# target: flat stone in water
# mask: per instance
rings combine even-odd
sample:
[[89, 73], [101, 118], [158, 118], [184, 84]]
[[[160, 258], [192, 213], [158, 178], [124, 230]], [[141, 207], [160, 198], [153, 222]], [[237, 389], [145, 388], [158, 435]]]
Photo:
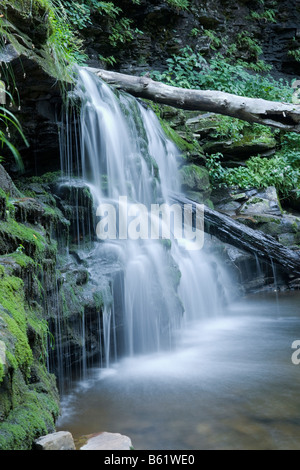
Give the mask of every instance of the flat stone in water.
[[101, 433], [88, 436], [88, 441], [84, 446], [79, 449], [81, 450], [131, 450], [133, 446], [130, 438], [124, 435], [116, 433], [101, 432]]
[[70, 432], [64, 431], [61, 431], [50, 434], [41, 437], [35, 441], [35, 449], [38, 450], [76, 450], [73, 438]]

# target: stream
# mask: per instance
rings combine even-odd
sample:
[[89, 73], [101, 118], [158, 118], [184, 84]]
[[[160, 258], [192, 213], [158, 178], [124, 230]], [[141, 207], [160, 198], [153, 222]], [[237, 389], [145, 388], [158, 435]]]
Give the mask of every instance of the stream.
[[69, 430], [76, 440], [84, 435], [105, 431], [129, 435], [136, 450], [232, 450], [263, 450], [300, 449], [300, 366], [292, 363], [292, 343], [300, 338], [299, 293], [253, 295], [232, 304], [217, 316], [189, 322], [175, 333], [175, 348], [169, 352], [129, 357], [119, 361], [108, 368], [91, 370], [86, 380], [74, 385], [70, 393], [62, 398], [62, 413], [57, 425], [59, 430]]

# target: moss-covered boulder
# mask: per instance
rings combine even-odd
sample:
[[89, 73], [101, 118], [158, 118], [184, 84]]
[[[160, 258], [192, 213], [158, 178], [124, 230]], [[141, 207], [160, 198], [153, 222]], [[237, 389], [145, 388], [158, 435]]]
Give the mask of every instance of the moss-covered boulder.
[[183, 190], [204, 191], [208, 191], [210, 188], [210, 183], [209, 176], [208, 172], [206, 168], [191, 164], [192, 165], [187, 165], [183, 167], [180, 171], [181, 182]]

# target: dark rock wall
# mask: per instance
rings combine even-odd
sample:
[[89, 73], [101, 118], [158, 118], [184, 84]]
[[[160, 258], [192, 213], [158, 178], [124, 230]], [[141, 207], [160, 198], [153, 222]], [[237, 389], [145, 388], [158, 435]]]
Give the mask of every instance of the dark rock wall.
[[[143, 34], [135, 34], [132, 42], [112, 47], [108, 40], [110, 29], [103, 19], [95, 16], [95, 25], [89, 29], [86, 35], [86, 43], [88, 52], [91, 59], [91, 65], [98, 65], [98, 53], [107, 56], [114, 55], [118, 62], [114, 67], [121, 71], [129, 73], [137, 73], [153, 69], [161, 70], [166, 68], [166, 59], [187, 45], [199, 51], [204, 57], [209, 58], [217, 52], [227, 54], [229, 47], [235, 44], [237, 48], [236, 55], [247, 61], [255, 60], [255, 52], [248, 47], [246, 42], [237, 40], [239, 34], [245, 34], [259, 43], [263, 50], [261, 58], [274, 67], [274, 72], [280, 74], [295, 74], [300, 72], [300, 64], [288, 52], [299, 48], [300, 20], [300, 9], [297, 0], [289, 1], [280, 1], [266, 0], [263, 5], [258, 1], [241, 1], [234, 2], [223, 0], [190, 1], [190, 8], [185, 11], [170, 6], [167, 1], [155, 0], [150, 1], [142, 0], [139, 5], [134, 5], [128, 0], [120, 0], [117, 4], [122, 8], [125, 15], [133, 21], [132, 28], [138, 28]], [[209, 38], [208, 31], [220, 41], [215, 41], [211, 34]], [[258, 18], [253, 17], [253, 13], [258, 15]]]
[[[170, 6], [167, 1], [155, 0], [149, 1], [143, 0], [137, 5], [128, 0], [120, 0], [115, 4], [123, 10], [124, 16], [132, 20], [131, 29], [138, 28], [139, 32], [133, 33], [133, 40], [112, 46], [109, 40], [111, 25], [104, 15], [95, 15], [91, 26], [81, 32], [89, 58], [89, 65], [100, 67], [111, 67], [99, 59], [99, 54], [105, 57], [114, 56], [117, 62], [111, 68], [127, 73], [138, 74], [154, 69], [162, 70], [167, 67], [167, 59], [185, 46], [189, 46], [198, 51], [207, 59], [218, 53], [227, 55], [230, 48], [237, 47], [231, 55], [253, 63], [260, 58], [273, 67], [272, 74], [280, 76], [295, 77], [300, 71], [300, 64], [289, 52], [298, 50], [300, 30], [300, 9], [297, 1], [281, 1], [265, 0], [263, 7], [259, 1], [245, 1], [231, 2], [222, 0], [190, 1], [190, 8], [185, 11]], [[22, 123], [25, 134], [31, 146], [27, 148], [22, 140], [16, 135], [18, 145], [25, 163], [25, 169], [28, 174], [42, 174], [48, 171], [57, 170], [60, 166], [58, 125], [61, 121], [62, 91], [61, 84], [46, 72], [44, 66], [47, 62], [31, 52], [18, 58], [13, 58], [13, 53], [8, 51], [8, 61], [17, 89], [16, 107], [12, 108]], [[37, 26], [31, 25], [13, 10], [8, 12], [26, 36], [26, 44], [35, 41], [38, 47], [43, 47], [46, 35], [36, 35]], [[239, 34], [248, 37], [262, 48], [263, 54], [257, 58], [245, 39], [239, 39]], [[7, 151], [4, 155], [9, 162], [8, 170], [13, 173], [16, 169], [11, 155]], [[272, 22], [265, 14], [273, 10], [276, 22]], [[261, 16], [259, 20], [251, 16], [256, 13]], [[35, 59], [29, 61], [28, 54]]]

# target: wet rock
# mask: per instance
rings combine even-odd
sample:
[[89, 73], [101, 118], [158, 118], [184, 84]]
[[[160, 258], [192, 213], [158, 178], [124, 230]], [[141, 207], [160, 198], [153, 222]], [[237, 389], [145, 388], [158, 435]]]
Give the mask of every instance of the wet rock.
[[94, 221], [95, 214], [92, 195], [89, 188], [82, 180], [75, 180], [58, 183], [53, 190], [56, 196], [57, 206], [61, 211], [66, 219], [70, 222], [70, 227], [69, 232], [71, 237], [71, 241], [77, 243], [95, 236]]
[[187, 165], [183, 167], [180, 171], [181, 180], [182, 184], [182, 188], [185, 190], [200, 191], [206, 191], [210, 189], [210, 184], [208, 172], [205, 168], [192, 164], [191, 165]]
[[41, 203], [37, 200], [33, 198], [24, 197], [24, 198], [17, 199], [12, 202], [15, 208], [15, 218], [17, 222], [25, 223], [26, 222], [33, 224], [36, 223], [40, 223], [44, 214], [45, 214], [45, 209]]
[[81, 286], [85, 285], [88, 281], [89, 279], [89, 275], [88, 271], [84, 269], [80, 269], [76, 274], [76, 272], [74, 273], [76, 276], [76, 285]]
[[76, 450], [75, 447], [74, 441], [72, 436], [70, 432], [65, 431], [61, 431], [50, 434], [41, 437], [35, 441], [34, 446], [35, 450], [55, 450], [53, 451], [61, 450], [65, 450], [69, 451], [72, 450]]
[[277, 216], [281, 215], [281, 211], [280, 206], [278, 200], [276, 201], [257, 196], [254, 196], [247, 201], [242, 207], [239, 211], [240, 214], [249, 215], [255, 215], [268, 214]]
[[1, 164], [0, 165], [0, 187], [3, 191], [6, 194], [10, 197], [14, 198], [15, 197], [20, 197], [21, 195], [20, 193], [13, 182], [11, 178], [7, 172]]
[[6, 196], [4, 192], [3, 192], [0, 187], [0, 219], [6, 219]]
[[79, 449], [81, 450], [130, 450], [133, 448], [131, 440], [129, 437], [116, 433], [110, 433], [105, 432], [89, 436], [88, 437], [88, 441], [84, 446]]
[[267, 291], [274, 289], [276, 284], [278, 289], [283, 290], [287, 289], [289, 284], [286, 274], [282, 272], [280, 268], [276, 266], [276, 279], [274, 278], [275, 272], [273, 267], [268, 263], [251, 254], [230, 245], [225, 245], [223, 253], [227, 259], [227, 264], [230, 266], [232, 275], [240, 287], [240, 291], [245, 294], [255, 293]]
[[259, 155], [263, 155], [275, 149], [276, 145], [276, 139], [270, 139], [266, 142], [259, 142], [255, 141], [245, 142], [243, 140], [239, 141], [230, 141], [210, 142], [203, 146], [203, 149], [206, 153], [211, 154], [220, 153], [224, 156], [225, 160], [231, 159], [234, 160], [244, 161], [253, 156]]
[[[25, 166], [25, 171], [34, 174], [41, 174], [58, 169], [60, 164], [60, 153], [57, 116], [60, 116], [62, 102], [61, 93], [57, 79], [47, 74], [40, 64], [39, 60], [35, 60], [15, 52], [15, 55], [10, 54], [7, 60], [16, 84], [19, 94], [22, 98], [22, 105], [18, 108], [12, 108], [12, 112], [16, 115], [22, 127], [23, 132], [29, 144], [28, 147], [20, 136], [16, 132], [13, 139], [15, 147], [18, 148]], [[18, 175], [18, 169], [9, 149], [3, 148], [3, 154], [9, 173]], [[12, 194], [12, 197], [19, 197], [19, 194]]]

